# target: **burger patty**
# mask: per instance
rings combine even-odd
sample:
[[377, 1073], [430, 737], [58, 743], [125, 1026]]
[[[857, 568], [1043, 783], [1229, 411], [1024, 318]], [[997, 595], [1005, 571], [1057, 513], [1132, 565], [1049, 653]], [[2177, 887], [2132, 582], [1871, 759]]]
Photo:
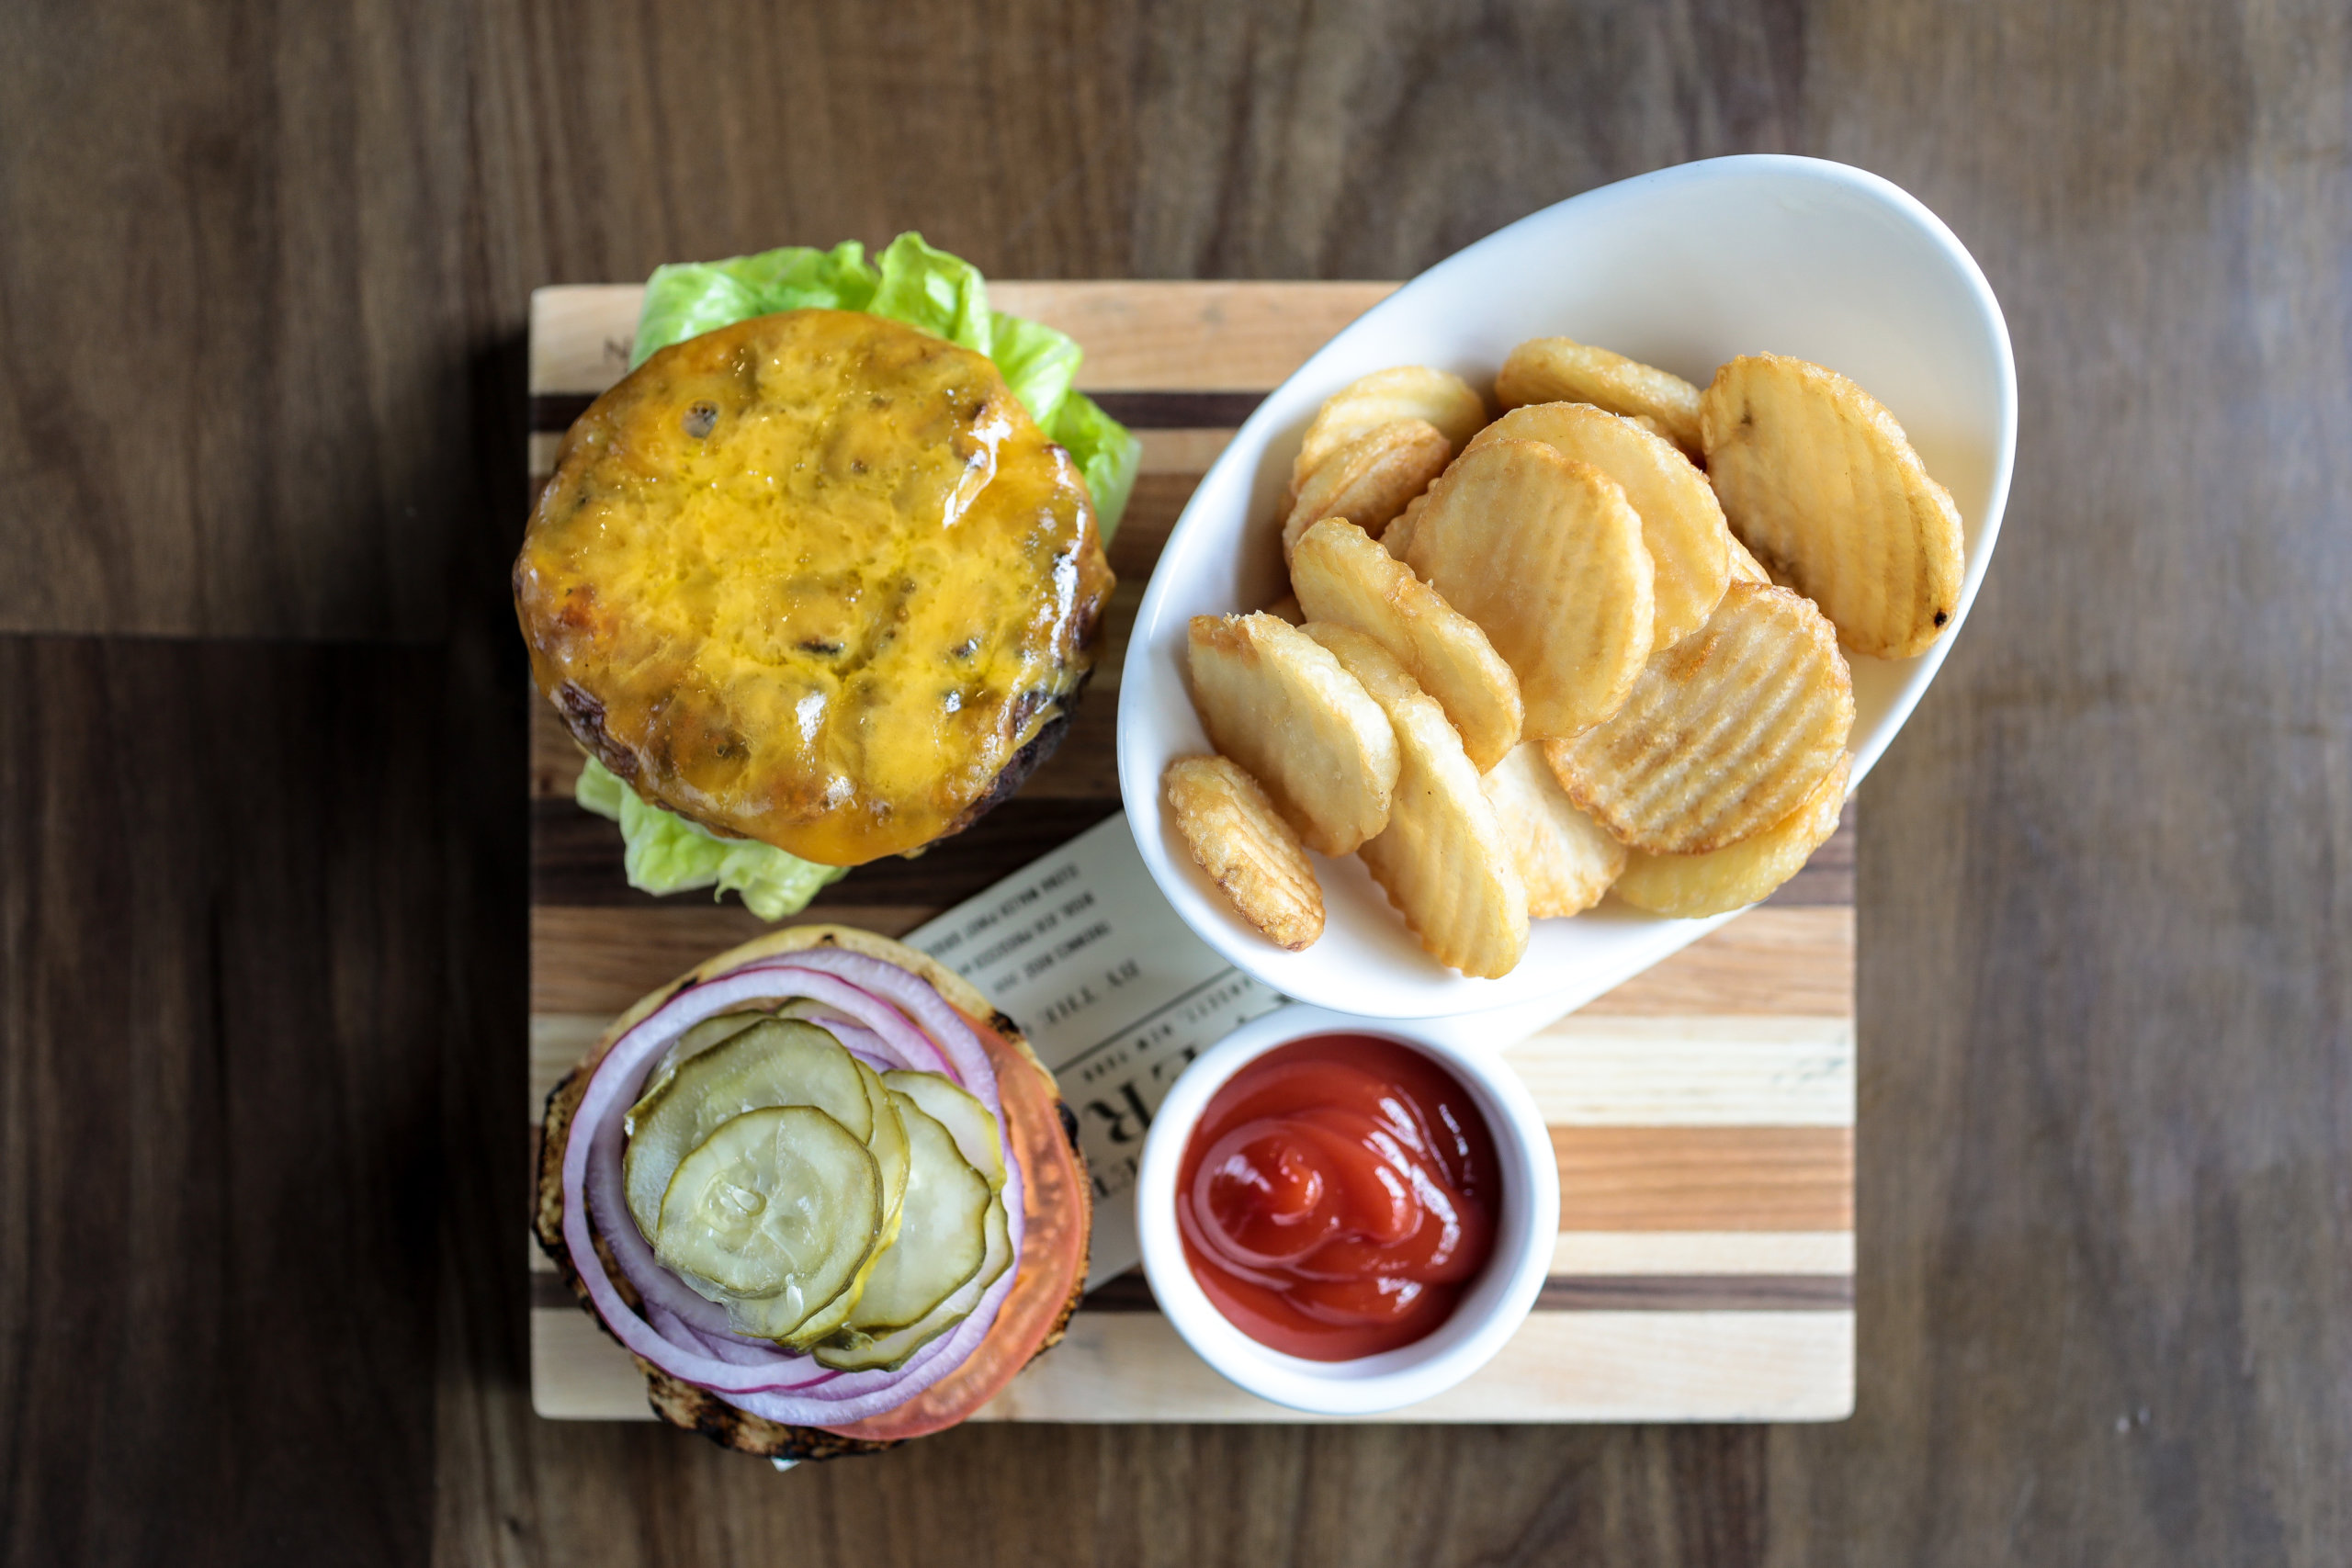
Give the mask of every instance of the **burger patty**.
[[1101, 620], [1113, 583], [1084, 485], [1068, 455], [1047, 440], [986, 357], [899, 323], [860, 313], [802, 310], [742, 321], [666, 348], [599, 399], [573, 427], [532, 516], [514, 571], [515, 604], [537, 679], [582, 744], [648, 799], [721, 833], [761, 840], [811, 861], [843, 866], [916, 850], [971, 821], [1049, 751], [1098, 653]]

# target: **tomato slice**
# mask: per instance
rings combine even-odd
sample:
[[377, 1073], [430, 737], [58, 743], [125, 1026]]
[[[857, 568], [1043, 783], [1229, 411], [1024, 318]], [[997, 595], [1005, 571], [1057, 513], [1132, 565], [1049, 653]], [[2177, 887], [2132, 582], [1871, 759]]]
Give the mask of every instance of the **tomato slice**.
[[963, 1422], [1001, 1392], [1062, 1325], [1086, 1275], [1091, 1229], [1091, 1189], [1066, 1133], [1053, 1084], [1029, 1054], [958, 1009], [980, 1038], [997, 1068], [999, 1090], [1013, 1155], [1023, 1175], [1025, 1230], [1013, 1285], [984, 1340], [960, 1367], [904, 1404], [858, 1422], [824, 1429], [844, 1437], [876, 1441], [922, 1437]]

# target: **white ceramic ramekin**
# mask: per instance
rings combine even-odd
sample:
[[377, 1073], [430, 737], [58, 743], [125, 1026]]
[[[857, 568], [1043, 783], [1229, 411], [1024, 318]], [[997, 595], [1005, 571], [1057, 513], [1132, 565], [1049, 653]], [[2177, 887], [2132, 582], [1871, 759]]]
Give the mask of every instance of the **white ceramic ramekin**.
[[[1448, 1045], [1429, 1026], [1414, 1021], [1377, 1021], [1295, 1005], [1254, 1020], [1218, 1043], [1183, 1071], [1153, 1120], [1135, 1187], [1144, 1266], [1161, 1309], [1191, 1348], [1220, 1373], [1250, 1393], [1292, 1408], [1322, 1415], [1366, 1415], [1396, 1409], [1434, 1396], [1467, 1377], [1498, 1353], [1532, 1309], [1548, 1271], [1558, 1226], [1558, 1175], [1549, 1134], [1529, 1091], [1498, 1052]], [[1447, 1321], [1425, 1338], [1396, 1349], [1347, 1361], [1323, 1362], [1286, 1355], [1257, 1342], [1222, 1314], [1196, 1282], [1185, 1256], [1176, 1218], [1176, 1181], [1186, 1142], [1212, 1097], [1240, 1069], [1275, 1047], [1305, 1038], [1335, 1033], [1364, 1034], [1395, 1042], [1430, 1056], [1469, 1089], [1493, 1136], [1504, 1186], [1492, 1258]]]

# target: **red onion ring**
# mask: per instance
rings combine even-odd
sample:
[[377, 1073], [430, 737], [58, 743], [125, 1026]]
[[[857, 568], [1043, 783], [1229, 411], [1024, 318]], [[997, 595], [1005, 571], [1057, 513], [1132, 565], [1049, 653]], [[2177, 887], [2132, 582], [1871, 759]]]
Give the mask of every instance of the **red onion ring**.
[[[841, 1373], [817, 1368], [807, 1356], [733, 1334], [724, 1307], [695, 1292], [658, 1261], [628, 1212], [623, 1195], [622, 1167], [617, 1153], [604, 1156], [592, 1147], [585, 1193], [596, 1231], [646, 1304], [648, 1321], [667, 1339], [688, 1354], [708, 1354], [737, 1366], [770, 1368], [779, 1373], [775, 1391], [830, 1391], [851, 1376], [860, 1382], [838, 1390], [840, 1396], [865, 1393], [910, 1373], [946, 1348], [946, 1335], [922, 1348], [895, 1372]], [[855, 1024], [828, 1025], [871, 1039], [877, 1038]], [[619, 1123], [612, 1122], [594, 1134], [599, 1139], [614, 1136]]]
[[735, 1337], [709, 1334], [699, 1331], [665, 1308], [648, 1302], [645, 1314], [649, 1323], [669, 1341], [684, 1349], [704, 1353], [736, 1365], [752, 1366], [770, 1365], [775, 1351], [770, 1346], [764, 1355], [760, 1347], [740, 1342]]
[[[732, 1333], [724, 1307], [695, 1292], [655, 1258], [618, 1195], [620, 1183], [618, 1156], [602, 1159], [591, 1150], [589, 1207], [596, 1230], [645, 1303], [645, 1319], [663, 1338], [687, 1355], [709, 1356], [735, 1366], [767, 1371], [766, 1390], [814, 1398], [843, 1398], [888, 1385], [892, 1373], [843, 1374], [823, 1367], [806, 1355]], [[600, 1203], [596, 1188], [608, 1187], [615, 1196]], [[841, 1387], [852, 1375], [863, 1381]]]
[[[761, 1347], [727, 1329], [724, 1309], [690, 1290], [654, 1258], [621, 1200], [619, 1123], [653, 1060], [686, 1028], [750, 999], [773, 999], [777, 970], [792, 970], [795, 992], [841, 1012], [881, 1055], [956, 1077], [978, 1094], [982, 1087], [1004, 1139], [992, 1067], [969, 1028], [920, 977], [868, 959], [873, 967], [899, 976], [891, 990], [919, 987], [930, 998], [900, 1011], [891, 998], [875, 995], [822, 964], [753, 964], [668, 998], [617, 1042], [599, 1064], [574, 1113], [573, 1129], [589, 1134], [568, 1138], [562, 1169], [566, 1247], [598, 1314], [630, 1349], [670, 1374], [714, 1393], [751, 1413], [788, 1425], [844, 1425], [898, 1406], [961, 1365], [990, 1327], [1015, 1277], [1023, 1220], [1020, 1168], [1008, 1149], [1006, 1202], [1015, 1260], [967, 1318], [894, 1371], [836, 1373], [790, 1352]], [[648, 1307], [641, 1318], [616, 1291], [593, 1244], [592, 1222]], [[908, 1016], [931, 1015], [952, 1043], [927, 1038]], [[978, 1072], [956, 1072], [964, 1047], [978, 1054]]]
[[[837, 1404], [897, 1387], [947, 1349], [950, 1337], [944, 1335], [919, 1349], [898, 1370], [843, 1372], [822, 1368], [799, 1356], [789, 1357], [814, 1373], [808, 1381], [752, 1394], [719, 1396], [748, 1409], [745, 1400], [775, 1401], [780, 1396]], [[769, 1345], [729, 1334], [715, 1335], [695, 1330], [662, 1308], [649, 1308], [648, 1320], [673, 1343], [741, 1366], [770, 1366], [780, 1357], [790, 1355]], [[849, 1420], [835, 1410], [826, 1413], [834, 1421]]]
[[880, 1072], [900, 1070], [904, 1065], [875, 1032], [852, 1021], [823, 1021], [816, 1025], [831, 1033], [846, 1048]]
[[878, 1376], [891, 1379], [890, 1385], [874, 1406], [849, 1413], [857, 1401], [847, 1401], [818, 1416], [788, 1414], [792, 1406], [820, 1403], [815, 1400], [783, 1398], [765, 1393], [721, 1393], [720, 1397], [749, 1413], [786, 1425], [842, 1426], [897, 1406], [919, 1394], [964, 1364], [978, 1348], [992, 1325], [1018, 1272], [1017, 1264], [1008, 1268], [975, 1310], [954, 1329], [921, 1349], [896, 1373], [848, 1374], [844, 1376]]
[[[943, 998], [934, 987], [917, 975], [871, 956], [838, 948], [807, 949], [761, 961], [779, 966], [812, 970], [837, 975], [885, 1001], [894, 1004], [917, 1022], [955, 1065], [950, 1076], [982, 1098], [993, 1113], [998, 1111], [994, 1067], [971, 1025]], [[987, 1084], [985, 1095], [978, 1087]]]
[[944, 1051], [901, 1010], [889, 1002], [837, 976], [820, 969], [761, 961], [729, 973], [729, 980], [756, 975], [790, 974], [795, 993], [838, 1010], [877, 1034], [901, 1064], [910, 1068], [937, 1072], [962, 1081]]
[[568, 1251], [600, 1316], [628, 1348], [673, 1374], [717, 1392], [751, 1389], [774, 1381], [773, 1374], [759, 1374], [674, 1347], [632, 1310], [613, 1286], [594, 1248], [584, 1188], [592, 1148], [609, 1144], [617, 1163], [617, 1123], [651, 1061], [684, 1029], [745, 1000], [764, 999], [759, 976], [729, 976], [674, 994], [615, 1044], [596, 1068], [576, 1111], [562, 1165], [563, 1227]]
[[[878, 1008], [885, 1020], [903, 1021], [898, 998], [879, 994], [857, 981], [875, 977], [902, 994], [936, 1043], [952, 1044], [969, 1058], [967, 1073], [945, 1072], [984, 1102], [997, 1124], [1007, 1179], [1003, 1196], [1013, 1262], [956, 1327], [916, 1352], [897, 1374], [860, 1374], [910, 1378], [936, 1359], [941, 1364], [905, 1394], [908, 1399], [961, 1364], [986, 1337], [1013, 1284], [1025, 1228], [1024, 1179], [1005, 1121], [993, 1063], [969, 1022], [921, 977], [877, 960], [835, 949], [809, 949], [757, 962], [735, 972], [798, 970], [802, 975], [841, 973], [867, 1000], [858, 1012]], [[823, 1022], [847, 1048], [891, 1058], [888, 1043], [861, 1024]], [[720, 1394], [754, 1415], [770, 1415], [758, 1395]], [[811, 997], [832, 1008], [857, 1004]]]
[[617, 1121], [592, 1134], [594, 1140], [613, 1139], [614, 1151], [591, 1150], [583, 1192], [595, 1231], [603, 1237], [623, 1276], [628, 1280], [649, 1309], [659, 1308], [694, 1328], [720, 1332], [729, 1330], [725, 1308], [695, 1292], [659, 1262], [642, 1236], [626, 1205], [622, 1168], [617, 1151]]
[[[1010, 1239], [1016, 1261], [1025, 1232], [1023, 1179], [997, 1085], [994, 1064], [970, 1021], [942, 998], [935, 987], [917, 975], [870, 956], [831, 947], [806, 949], [760, 959], [731, 974], [789, 970], [843, 978], [864, 1001], [835, 1000], [838, 992], [810, 998], [829, 1008], [838, 1007], [863, 1016], [870, 1010], [899, 1023], [911, 1016], [922, 1025], [941, 1055], [964, 1059], [965, 1071], [948, 1070], [945, 1075], [979, 1099], [996, 1122], [1007, 1182], [1004, 1193]], [[993, 1317], [995, 1307], [986, 1297], [972, 1315]], [[838, 1035], [854, 1050], [862, 1043]]]

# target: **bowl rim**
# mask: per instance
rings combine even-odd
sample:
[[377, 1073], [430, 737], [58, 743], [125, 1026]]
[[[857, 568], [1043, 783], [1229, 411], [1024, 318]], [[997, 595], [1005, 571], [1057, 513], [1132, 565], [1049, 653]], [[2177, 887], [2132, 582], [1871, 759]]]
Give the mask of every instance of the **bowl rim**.
[[[1204, 514], [1236, 469], [1256, 470], [1292, 417], [1280, 410], [1289, 389], [1330, 374], [1321, 369], [1361, 333], [1379, 331], [1383, 317], [1404, 310], [1416, 292], [1482, 265], [1482, 254], [1568, 208], [1606, 208], [1687, 185], [1730, 179], [1808, 184], [1841, 197], [1861, 196], [1928, 242], [1975, 307], [1971, 324], [1989, 362], [1993, 404], [1991, 465], [1951, 628], [1927, 652], [1900, 665], [1891, 701], [1870, 729], [1853, 737], [1850, 795], [1906, 723], [1966, 625], [1996, 546], [2013, 479], [2018, 417], [2015, 356], [2004, 315], [1979, 265], [1947, 225], [1915, 197], [1884, 177], [1848, 164], [1791, 154], [1759, 153], [1693, 161], [1593, 188], [1532, 211], [1433, 265], [1359, 317], [1266, 396], [1204, 477], [1173, 527], [1141, 601], [1122, 669], [1122, 693], [1151, 691], [1161, 683], [1149, 667], [1166, 636], [1158, 626], [1177, 581], [1165, 568], [1193, 531], [1214, 525]], [[1190, 929], [1227, 961], [1269, 986], [1318, 1005], [1343, 1005], [1327, 976], [1282, 963], [1293, 955], [1270, 948], [1231, 911], [1212, 906], [1169, 840], [1139, 703], [1122, 702], [1118, 717], [1117, 769], [1130, 831], [1155, 883]], [[1378, 1009], [1385, 1017], [1443, 1017], [1555, 1001], [1561, 1012], [1578, 1006], [1736, 917], [1737, 912], [1679, 922], [1611, 906], [1580, 919], [1623, 924], [1644, 956], [1632, 968], [1571, 969], [1560, 983], [1466, 982], [1448, 972], [1384, 992]]]
[[[1329, 1416], [1369, 1416], [1421, 1402], [1453, 1388], [1491, 1360], [1528, 1317], [1548, 1276], [1558, 1228], [1559, 1177], [1548, 1131], [1530, 1091], [1499, 1053], [1452, 1045], [1411, 1021], [1364, 1020], [1299, 1003], [1253, 1020], [1200, 1056], [1182, 1072], [1152, 1120], [1134, 1190], [1144, 1269], [1160, 1309], [1188, 1346], [1216, 1371], [1249, 1393], [1300, 1411]], [[1504, 1216], [1489, 1262], [1447, 1321], [1419, 1341], [1369, 1357], [1329, 1363], [1290, 1356], [1252, 1339], [1213, 1303], [1193, 1275], [1175, 1220], [1175, 1185], [1185, 1145], [1209, 1101], [1238, 1071], [1274, 1049], [1304, 1038], [1353, 1032], [1393, 1041], [1429, 1056], [1472, 1092], [1493, 1136], [1504, 1179]]]

